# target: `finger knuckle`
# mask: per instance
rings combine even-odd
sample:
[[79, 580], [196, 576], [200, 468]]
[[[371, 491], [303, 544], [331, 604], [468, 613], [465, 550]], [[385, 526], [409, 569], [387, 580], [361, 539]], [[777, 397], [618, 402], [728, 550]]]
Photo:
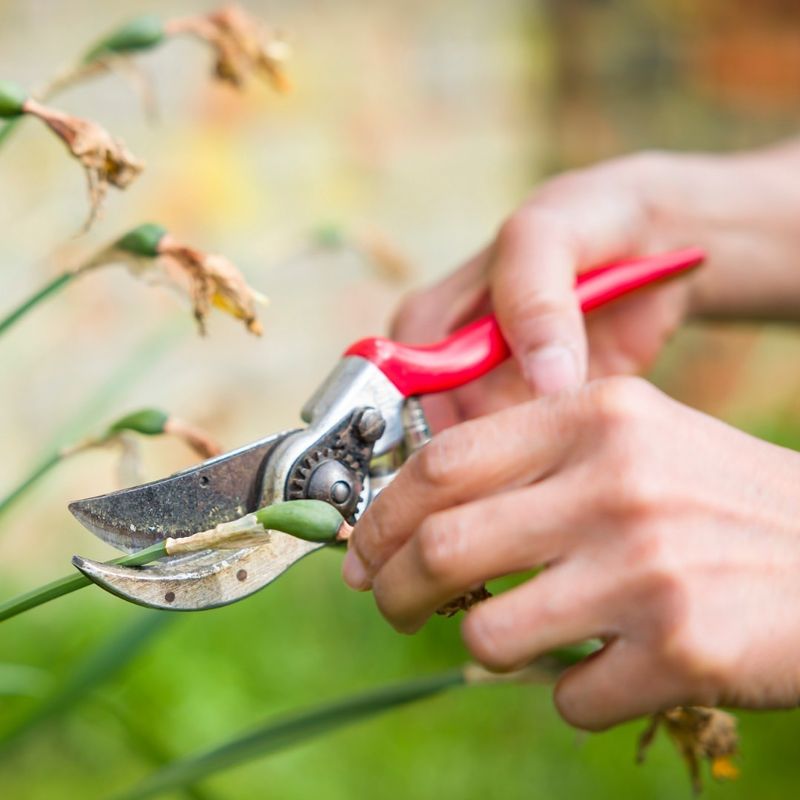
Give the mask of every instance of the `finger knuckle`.
[[419, 480], [425, 484], [435, 487], [445, 487], [452, 484], [456, 476], [456, 472], [466, 455], [465, 449], [457, 432], [449, 429], [438, 434], [424, 447], [413, 456], [414, 463]]
[[497, 236], [497, 244], [500, 249], [515, 249], [523, 243], [537, 237], [544, 236], [551, 240], [556, 239], [568, 242], [572, 240], [573, 234], [571, 224], [565, 215], [557, 210], [534, 200], [522, 206], [504, 221], [499, 230]]
[[443, 516], [435, 514], [427, 518], [421, 525], [417, 535], [417, 545], [419, 558], [422, 568], [430, 578], [441, 580], [448, 578], [452, 573], [457, 549], [454, 541], [453, 530], [447, 523]]
[[644, 417], [656, 393], [654, 387], [643, 378], [624, 376], [617, 376], [592, 382], [588, 393], [590, 412], [601, 424], [611, 428], [627, 427]]
[[369, 514], [355, 531], [351, 539], [351, 547], [354, 547], [364, 564], [371, 569], [375, 567], [382, 554], [386, 552], [391, 545], [393, 537], [391, 525], [387, 521], [384, 514], [380, 513], [380, 509], [377, 506], [370, 510]]

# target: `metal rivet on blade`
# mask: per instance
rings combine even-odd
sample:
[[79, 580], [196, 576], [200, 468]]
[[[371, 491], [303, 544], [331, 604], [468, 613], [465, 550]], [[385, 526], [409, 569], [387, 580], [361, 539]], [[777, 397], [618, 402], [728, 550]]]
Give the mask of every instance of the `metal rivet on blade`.
[[241, 582], [245, 581], [247, 578], [247, 571], [243, 569], [239, 569], [236, 574], [236, 578]]
[[171, 603], [174, 602], [175, 598], [175, 593], [171, 591], [170, 591], [166, 593], [164, 598], [167, 603]]

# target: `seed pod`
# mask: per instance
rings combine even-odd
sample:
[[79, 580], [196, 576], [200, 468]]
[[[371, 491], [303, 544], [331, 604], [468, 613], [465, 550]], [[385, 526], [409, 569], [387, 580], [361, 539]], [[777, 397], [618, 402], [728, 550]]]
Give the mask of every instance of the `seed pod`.
[[135, 255], [153, 258], [159, 256], [159, 244], [167, 232], [165, 228], [155, 223], [146, 223], [131, 230], [122, 237], [113, 245], [114, 249], [124, 251]]
[[90, 49], [83, 58], [83, 62], [88, 64], [105, 56], [126, 54], [155, 47], [165, 39], [166, 33], [163, 23], [156, 15], [144, 15], [130, 21], [107, 36]]
[[0, 118], [9, 119], [21, 116], [25, 113], [25, 104], [28, 99], [28, 95], [22, 87], [15, 83], [8, 81], [0, 81]]
[[157, 435], [163, 433], [169, 416], [159, 409], [143, 409], [120, 418], [108, 428], [109, 435], [125, 431], [133, 431], [145, 435]]
[[332, 506], [322, 501], [310, 499], [301, 499], [271, 505], [257, 510], [255, 515], [264, 528], [278, 530], [309, 541], [320, 542], [332, 542], [346, 537], [349, 526], [339, 512]]

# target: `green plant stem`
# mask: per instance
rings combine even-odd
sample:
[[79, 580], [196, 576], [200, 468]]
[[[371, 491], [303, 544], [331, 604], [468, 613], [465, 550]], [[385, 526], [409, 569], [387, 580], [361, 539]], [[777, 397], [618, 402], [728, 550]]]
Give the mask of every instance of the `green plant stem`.
[[15, 501], [32, 486], [37, 482], [65, 457], [63, 453], [59, 451], [46, 456], [43, 460], [30, 474], [5, 496], [0, 501], [0, 515], [1, 517]]
[[464, 671], [459, 668], [436, 675], [382, 688], [289, 716], [256, 729], [219, 747], [190, 758], [178, 761], [155, 773], [130, 791], [118, 796], [116, 800], [139, 800], [195, 782], [213, 773], [256, 757], [280, 750], [335, 729], [433, 695], [464, 683]]
[[63, 714], [131, 662], [140, 651], [170, 622], [176, 619], [175, 615], [154, 611], [138, 610], [134, 620], [115, 635], [106, 638], [74, 667], [60, 685], [40, 702], [25, 718], [0, 736], [0, 753], [37, 726]]
[[[56, 277], [3, 318], [0, 322], [0, 336], [4, 333], [16, 322], [41, 302], [56, 293], [77, 276], [77, 272], [66, 272]], [[0, 131], [0, 143], [2, 140], [2, 131]]]
[[[482, 671], [489, 678], [470, 679], [468, 666], [431, 676], [385, 687], [271, 721], [247, 734], [233, 739], [220, 746], [175, 762], [156, 772], [128, 791], [116, 796], [113, 800], [140, 800], [196, 783], [214, 773], [303, 742], [328, 732], [458, 686], [508, 682], [505, 676], [493, 677]], [[602, 645], [597, 639], [557, 649], [546, 654], [532, 665], [534, 674], [554, 678], [566, 668], [584, 659]]]
[[[81, 573], [77, 573], [58, 579], [38, 588], [13, 598], [0, 605], [0, 623], [23, 612], [92, 584], [90, 580]], [[147, 548], [107, 563], [125, 566], [139, 566], [153, 561], [165, 556], [165, 544], [163, 540]]]
[[5, 141], [13, 132], [23, 119], [21, 116], [17, 118], [11, 119], [3, 123], [0, 127], [0, 145], [2, 145]]

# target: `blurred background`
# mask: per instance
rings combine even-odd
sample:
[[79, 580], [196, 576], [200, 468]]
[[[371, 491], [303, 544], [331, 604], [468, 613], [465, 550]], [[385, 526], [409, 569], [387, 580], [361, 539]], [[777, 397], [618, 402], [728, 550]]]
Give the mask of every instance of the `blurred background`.
[[[212, 82], [208, 48], [182, 38], [136, 58], [155, 82], [159, 119], [149, 123], [134, 92], [119, 76], [107, 75], [67, 91], [53, 105], [102, 123], [148, 163], [146, 173], [125, 193], [111, 191], [100, 221], [88, 235], [77, 236], [86, 214], [84, 175], [42, 125], [27, 120], [0, 151], [0, 315], [55, 275], [137, 224], [155, 220], [192, 245], [228, 255], [272, 302], [261, 314], [266, 334], [256, 340], [231, 318], [215, 313], [206, 338], [198, 337], [184, 298], [136, 280], [121, 268], [102, 270], [71, 285], [0, 339], [0, 496], [54, 448], [99, 430], [124, 412], [155, 405], [202, 425], [229, 449], [298, 422], [299, 408], [348, 342], [383, 329], [402, 293], [447, 272], [488, 240], [505, 215], [547, 174], [641, 148], [727, 150], [764, 144], [797, 131], [800, 108], [800, 6], [790, 0], [681, 0], [442, 0], [438, 1], [252, 0], [245, 8], [288, 34], [296, 53], [289, 67], [295, 92], [281, 97], [255, 80], [240, 93]], [[133, 652], [109, 681], [93, 681], [78, 703], [0, 752], [0, 795], [5, 798], [94, 798], [127, 785], [166, 759], [212, 745], [270, 716], [359, 690], [464, 662], [457, 619], [435, 619], [416, 638], [401, 638], [380, 620], [369, 598], [346, 591], [338, 577], [338, 554], [326, 552], [297, 566], [271, 588], [240, 604], [202, 614], [174, 616], [138, 648], [132, 640], [145, 612], [92, 588], [4, 623], [0, 631], [0, 732], [13, 729], [113, 636]], [[638, 722], [596, 737], [576, 734], [557, 719], [547, 689], [507, 686], [455, 692], [215, 777], [203, 785], [202, 797], [442, 798], [672, 798], [690, 795], [686, 775], [670, 745], [660, 738], [644, 766], [633, 765]], [[774, 441], [800, 444], [800, 388], [798, 335], [790, 329], [725, 326], [682, 330], [655, 370], [653, 380], [682, 400]], [[116, 452], [99, 449], [58, 467], [0, 519], [0, 598], [69, 572], [72, 553], [105, 559], [113, 555], [67, 514], [67, 501], [117, 488]], [[149, 12], [167, 18], [211, 10], [212, 2], [0, 0], [0, 77], [35, 87], [128, 17]], [[796, 793], [798, 715], [741, 713], [743, 775], [736, 783], [707, 786], [707, 797], [782, 798]], [[151, 479], [192, 463], [193, 456], [181, 443], [166, 438], [142, 442], [144, 476]], [[3, 688], [2, 677], [30, 667], [24, 689]], [[355, 249], [330, 246], [341, 237], [359, 244]]]

